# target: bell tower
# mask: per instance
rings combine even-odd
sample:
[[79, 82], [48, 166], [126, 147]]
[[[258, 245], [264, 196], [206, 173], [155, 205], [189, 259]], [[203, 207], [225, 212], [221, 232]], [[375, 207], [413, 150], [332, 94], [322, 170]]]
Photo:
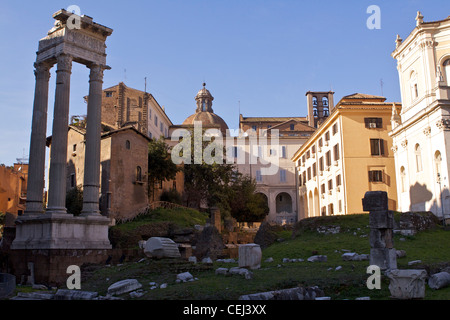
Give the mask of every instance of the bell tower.
[[334, 92], [330, 91], [326, 92], [319, 92], [315, 91], [315, 92], [308, 91], [306, 94], [307, 98], [308, 120], [308, 124], [313, 127], [317, 128], [330, 114], [334, 106], [333, 98]]

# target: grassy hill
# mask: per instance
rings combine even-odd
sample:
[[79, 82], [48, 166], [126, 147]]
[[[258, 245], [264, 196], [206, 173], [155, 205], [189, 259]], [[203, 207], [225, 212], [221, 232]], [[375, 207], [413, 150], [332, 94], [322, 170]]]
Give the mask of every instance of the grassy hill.
[[[239, 263], [214, 262], [212, 266], [199, 263], [195, 265], [184, 260], [147, 260], [140, 262], [127, 262], [121, 265], [111, 266], [89, 266], [82, 269], [82, 290], [98, 291], [100, 295], [106, 295], [107, 288], [114, 282], [135, 277], [142, 285], [146, 295], [138, 299], [198, 299], [202, 300], [211, 299], [221, 300], [238, 299], [240, 295], [301, 286], [317, 286], [334, 300], [354, 299], [358, 297], [368, 296], [373, 300], [389, 300], [388, 279], [383, 275], [380, 289], [369, 290], [365, 284], [369, 275], [366, 271], [370, 261], [343, 261], [341, 256], [347, 250], [361, 254], [368, 254], [370, 250], [369, 239], [368, 215], [348, 215], [342, 216], [309, 218], [297, 223], [292, 231], [280, 231], [277, 236], [285, 240], [276, 242], [263, 250], [261, 269], [253, 270], [253, 279], [247, 280], [240, 276], [230, 276], [216, 275], [215, 270], [220, 267], [231, 268]], [[443, 266], [450, 265], [450, 231], [446, 231], [441, 225], [433, 229], [419, 232], [414, 236], [394, 235], [394, 245], [397, 250], [406, 250], [406, 257], [397, 259], [398, 269], [423, 269], [432, 272]], [[166, 223], [169, 216], [171, 220], [184, 225], [200, 224], [206, 217], [202, 214], [192, 212], [192, 220], [162, 212], [151, 217], [144, 217], [128, 224], [115, 227], [123, 232], [134, 232], [151, 221], [155, 223]], [[426, 299], [439, 300], [450, 300], [450, 287], [438, 290], [433, 290], [426, 286]], [[199, 280], [185, 283], [175, 283], [177, 273], [188, 271]], [[306, 258], [317, 254], [326, 255], [328, 259], [324, 262], [308, 262]], [[168, 283], [167, 288], [150, 290], [149, 282]], [[283, 258], [305, 259], [303, 262], [283, 262]], [[421, 259], [421, 264], [410, 267], [407, 262]], [[264, 262], [269, 257], [273, 258], [273, 262]], [[130, 299], [127, 293], [122, 298]]]

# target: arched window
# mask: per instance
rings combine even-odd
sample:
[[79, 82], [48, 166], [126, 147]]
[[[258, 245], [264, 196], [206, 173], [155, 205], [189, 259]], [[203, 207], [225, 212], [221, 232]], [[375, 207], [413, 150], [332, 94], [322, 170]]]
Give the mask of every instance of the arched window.
[[410, 85], [411, 97], [411, 101], [414, 101], [417, 97], [418, 99], [418, 88], [417, 79], [417, 75], [415, 71], [412, 71], [410, 75], [410, 81], [409, 79]]
[[437, 181], [439, 182], [443, 181], [441, 179], [441, 165], [442, 159], [440, 151], [436, 151], [434, 157], [435, 166], [436, 172]]
[[126, 140], [125, 146], [127, 147], [125, 148], [129, 150], [131, 148], [131, 144], [129, 140]]
[[142, 181], [142, 170], [140, 166], [137, 166], [136, 171], [136, 181]]
[[312, 99], [313, 106], [317, 106], [318, 105], [317, 98], [316, 96], [313, 96]]
[[450, 57], [443, 62], [443, 71], [445, 75], [446, 83], [447, 86], [450, 86]]
[[202, 111], [206, 111], [206, 104], [205, 100], [202, 100]]
[[415, 147], [415, 152], [416, 166], [416, 170], [417, 172], [421, 172], [423, 169], [422, 164], [421, 149], [419, 144], [416, 144]]
[[406, 175], [405, 168], [402, 166], [400, 169], [400, 178], [401, 188], [401, 192], [405, 192], [406, 190]]
[[328, 107], [328, 98], [324, 96], [323, 98], [322, 96], [322, 104], [324, 107]]

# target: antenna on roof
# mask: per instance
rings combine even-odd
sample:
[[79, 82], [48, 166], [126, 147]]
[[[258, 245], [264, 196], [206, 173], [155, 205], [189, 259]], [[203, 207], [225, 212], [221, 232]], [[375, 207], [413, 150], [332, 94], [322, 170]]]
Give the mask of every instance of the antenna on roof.
[[381, 94], [382, 97], [383, 95], [383, 81], [384, 80], [380, 79]]
[[126, 67], [124, 70], [124, 82], [126, 82]]
[[147, 77], [144, 77], [145, 83], [144, 88], [144, 92], [147, 93], [146, 89], [147, 85]]

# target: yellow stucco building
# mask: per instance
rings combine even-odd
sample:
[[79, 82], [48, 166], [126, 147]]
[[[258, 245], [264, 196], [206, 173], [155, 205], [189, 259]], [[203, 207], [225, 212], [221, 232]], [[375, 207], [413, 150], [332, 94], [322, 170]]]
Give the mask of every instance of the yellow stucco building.
[[397, 207], [397, 197], [394, 156], [391, 148], [393, 143], [388, 134], [391, 129], [391, 116], [393, 111], [400, 112], [401, 104], [397, 103], [385, 102], [386, 98], [378, 96], [356, 93], [342, 98], [331, 111], [329, 116], [314, 133], [297, 151], [292, 158], [295, 163], [299, 189], [298, 219], [323, 215], [363, 213], [362, 200], [366, 191], [387, 191], [389, 200], [389, 209], [394, 211]]

